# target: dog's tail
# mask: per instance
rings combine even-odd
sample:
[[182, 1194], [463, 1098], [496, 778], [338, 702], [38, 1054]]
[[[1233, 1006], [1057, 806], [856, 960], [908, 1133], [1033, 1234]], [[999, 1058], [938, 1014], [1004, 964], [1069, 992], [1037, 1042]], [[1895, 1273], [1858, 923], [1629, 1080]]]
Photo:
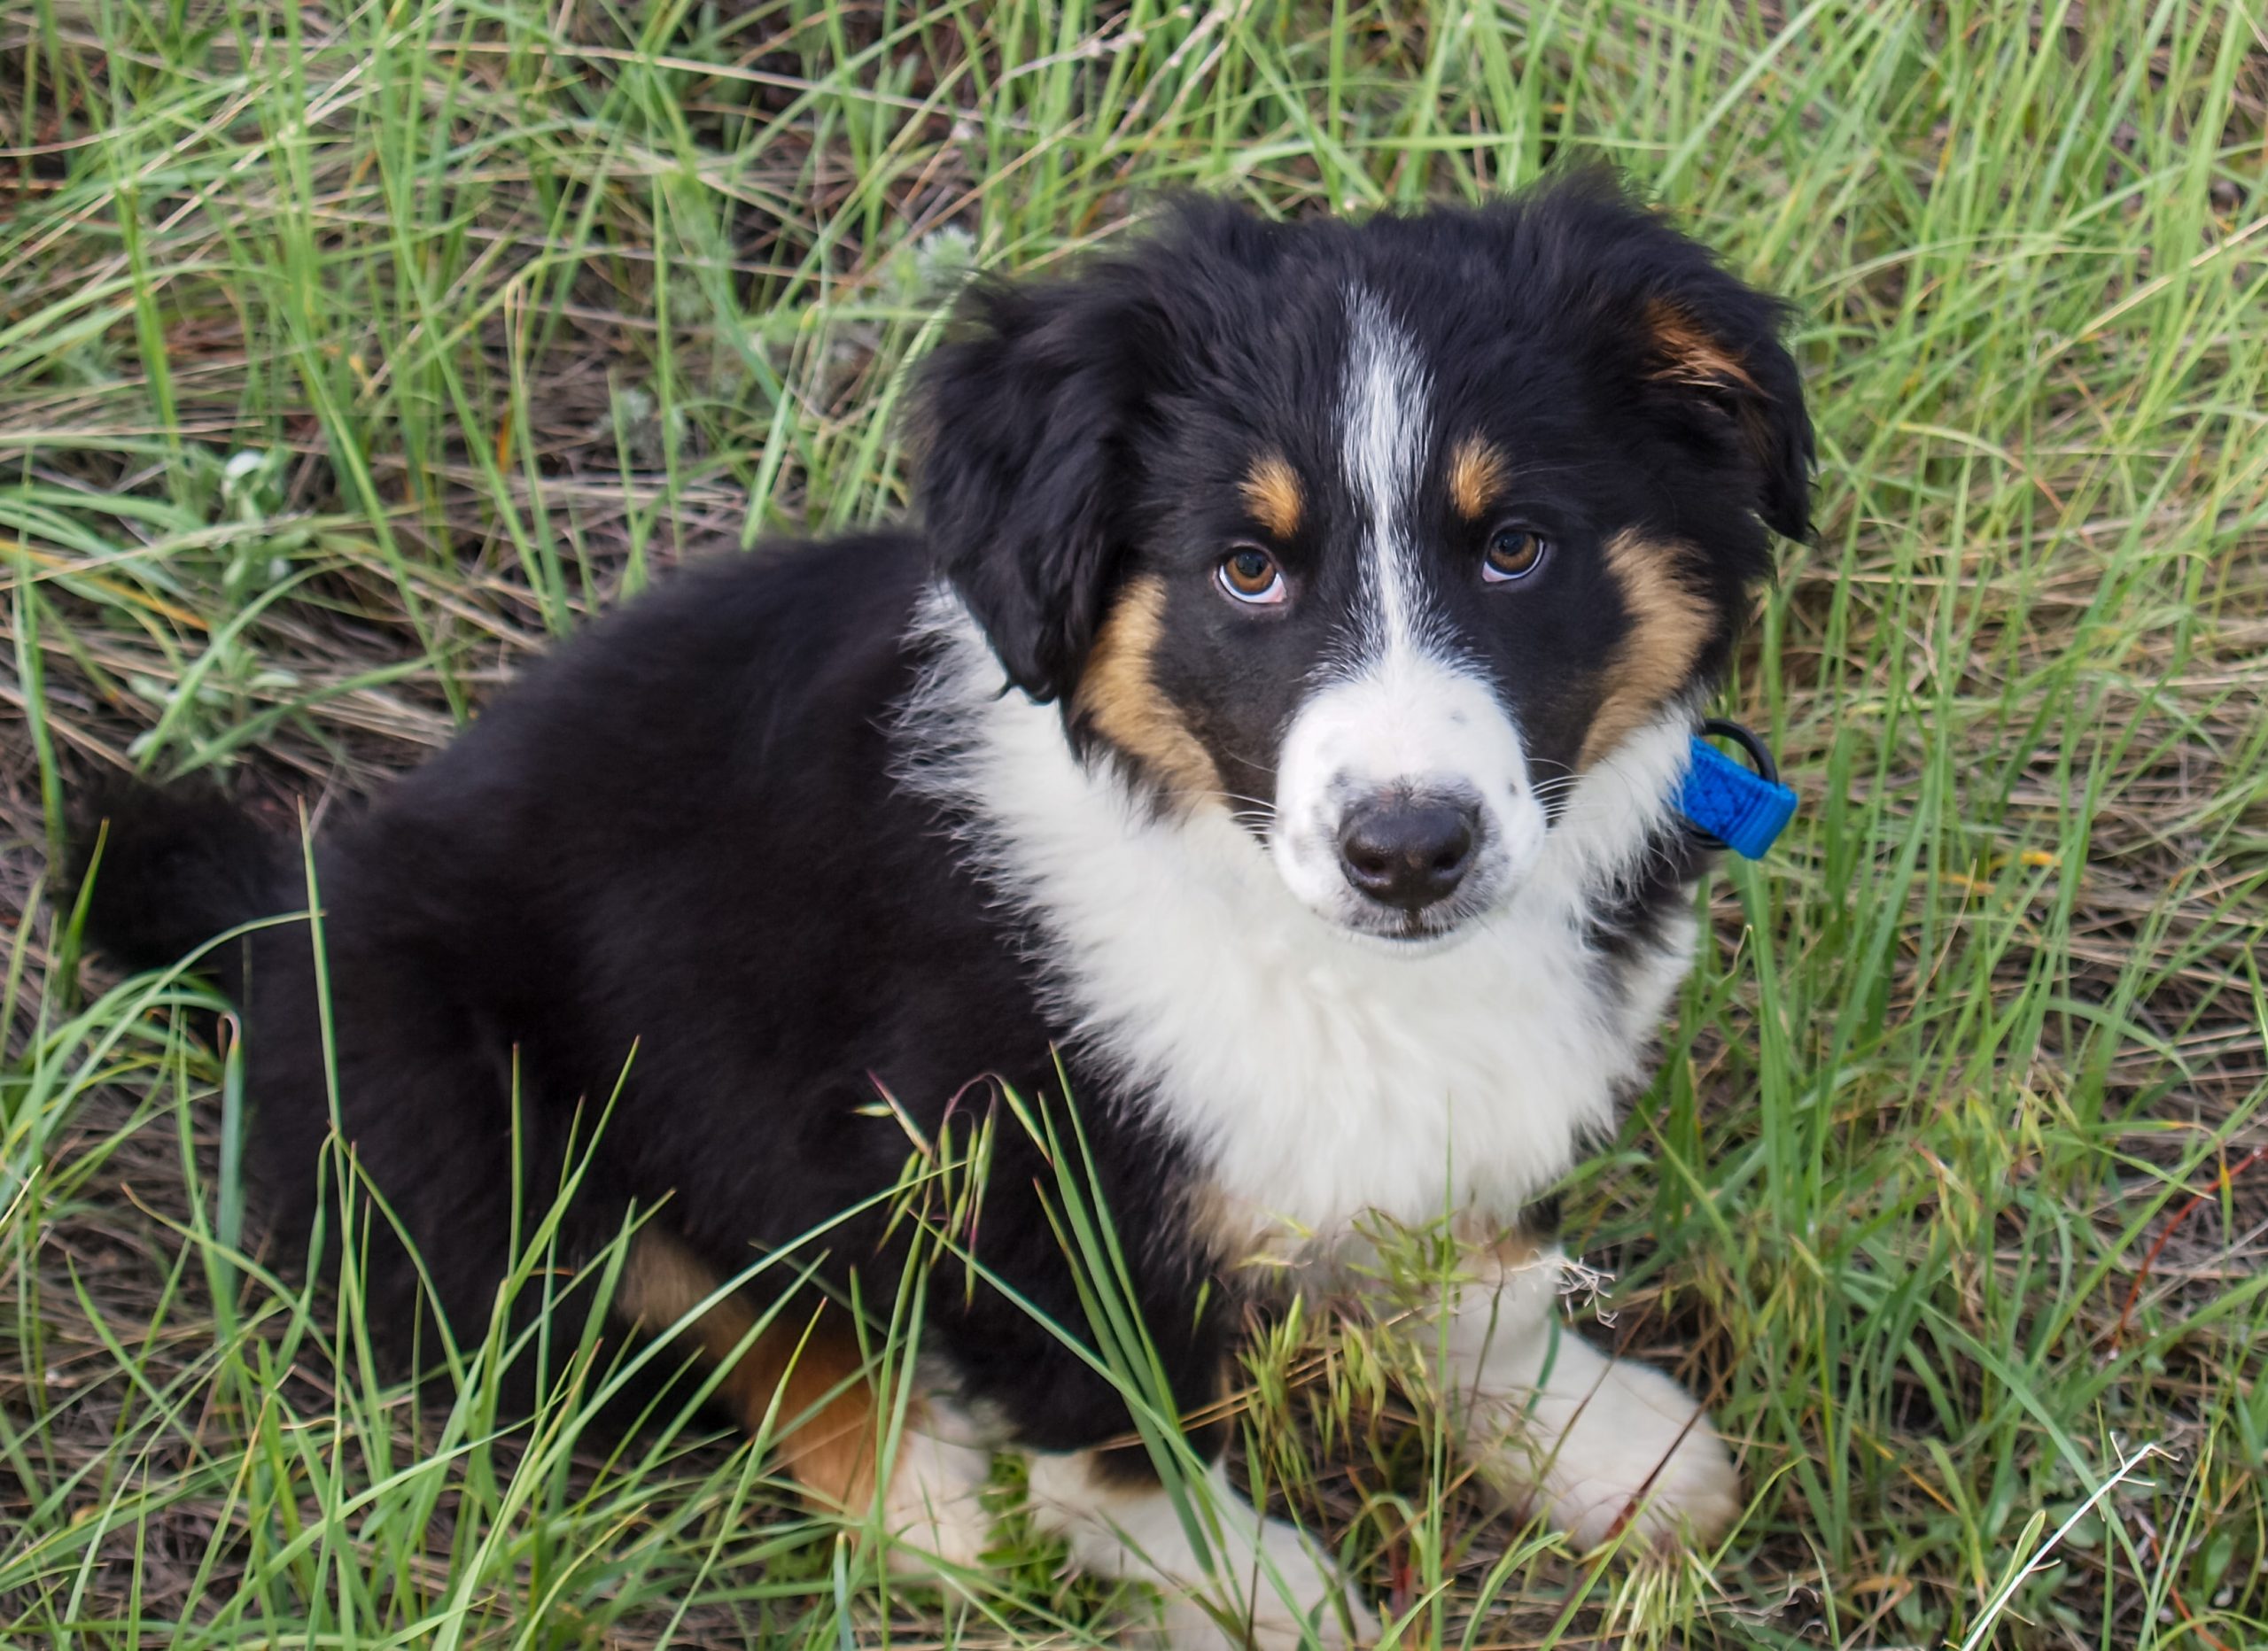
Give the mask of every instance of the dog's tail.
[[[190, 787], [161, 788], [137, 781], [113, 781], [91, 792], [75, 815], [68, 861], [71, 886], [84, 892], [86, 937], [114, 961], [133, 972], [164, 967], [218, 937], [256, 919], [298, 908], [290, 845], [215, 793]], [[198, 966], [227, 989], [240, 981], [240, 941], [229, 941], [212, 949]]]

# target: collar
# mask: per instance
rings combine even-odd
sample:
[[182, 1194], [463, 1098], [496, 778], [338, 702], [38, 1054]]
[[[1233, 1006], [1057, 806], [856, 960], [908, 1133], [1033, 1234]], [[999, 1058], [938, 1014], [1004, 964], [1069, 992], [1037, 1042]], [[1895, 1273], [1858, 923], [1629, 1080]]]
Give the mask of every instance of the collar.
[[[1676, 804], [1678, 812], [1706, 847], [1728, 849], [1750, 860], [1764, 856], [1797, 810], [1798, 794], [1781, 783], [1769, 749], [1757, 734], [1737, 723], [1713, 718], [1691, 740], [1690, 760]], [[1729, 739], [1743, 748], [1754, 767], [1744, 765], [1709, 743], [1710, 736]]]

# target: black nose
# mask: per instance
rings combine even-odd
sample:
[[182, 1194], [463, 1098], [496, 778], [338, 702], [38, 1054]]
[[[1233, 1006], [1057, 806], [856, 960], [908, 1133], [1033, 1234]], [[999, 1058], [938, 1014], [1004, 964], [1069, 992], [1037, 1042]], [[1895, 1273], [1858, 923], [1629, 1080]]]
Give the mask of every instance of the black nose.
[[1350, 883], [1374, 900], [1415, 912], [1449, 896], [1458, 887], [1471, 865], [1477, 838], [1475, 809], [1453, 802], [1382, 801], [1359, 805], [1347, 815], [1339, 837], [1342, 866]]

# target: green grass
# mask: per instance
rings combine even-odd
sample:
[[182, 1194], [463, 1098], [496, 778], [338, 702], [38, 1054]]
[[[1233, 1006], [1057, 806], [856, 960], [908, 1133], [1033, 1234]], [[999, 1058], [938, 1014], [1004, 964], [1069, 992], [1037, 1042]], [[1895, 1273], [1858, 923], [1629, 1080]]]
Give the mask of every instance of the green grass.
[[1241, 5], [690, 4], [4, 0], [0, 22], [0, 896], [10, 919], [0, 1091], [0, 1641], [23, 1646], [1109, 1643], [1113, 1602], [1011, 1523], [995, 1575], [950, 1599], [877, 1584], [866, 1549], [784, 1499], [759, 1454], [681, 1430], [610, 1451], [582, 1430], [583, 1393], [502, 1436], [484, 1407], [495, 1347], [450, 1412], [384, 1385], [333, 1304], [262, 1269], [236, 1184], [237, 1068], [161, 1012], [200, 993], [82, 971], [43, 873], [71, 775], [219, 769], [244, 793], [327, 808], [420, 758], [533, 652], [682, 555], [888, 516], [905, 498], [895, 412], [957, 267], [1044, 267], [1122, 233], [1161, 188], [1202, 185], [1287, 214], [1476, 197], [1575, 155], [1606, 159], [1796, 309], [1823, 456], [1817, 542], [1789, 549], [1728, 702], [1773, 733], [1807, 807], [1780, 852], [1710, 890], [1715, 925], [1651, 1092], [1568, 1190], [1569, 1240], [1607, 1273], [1613, 1338], [1682, 1369], [1740, 1444], [1753, 1507], [1710, 1570], [1586, 1559], [1497, 1515], [1440, 1452], [1422, 1367], [1378, 1337], [1294, 1323], [1255, 1352], [1245, 1457], [1403, 1618], [1402, 1643], [2233, 1647], [2268, 1643], [2268, 23], [2256, 7], [2105, 0], [2045, 29], [2039, 8], [1986, 4]]

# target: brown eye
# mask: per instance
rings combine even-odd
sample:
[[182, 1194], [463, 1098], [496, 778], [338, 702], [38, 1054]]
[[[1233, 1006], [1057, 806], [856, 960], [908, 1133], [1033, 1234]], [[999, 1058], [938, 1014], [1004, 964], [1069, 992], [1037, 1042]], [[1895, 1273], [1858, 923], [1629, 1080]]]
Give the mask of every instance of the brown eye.
[[1484, 558], [1484, 580], [1500, 583], [1525, 578], [1541, 564], [1549, 547], [1546, 540], [1532, 531], [1516, 527], [1498, 528], [1490, 537]]
[[1285, 601], [1287, 593], [1282, 573], [1273, 557], [1256, 546], [1241, 545], [1232, 548], [1218, 565], [1217, 580], [1223, 591], [1237, 601], [1252, 605], [1270, 605]]

